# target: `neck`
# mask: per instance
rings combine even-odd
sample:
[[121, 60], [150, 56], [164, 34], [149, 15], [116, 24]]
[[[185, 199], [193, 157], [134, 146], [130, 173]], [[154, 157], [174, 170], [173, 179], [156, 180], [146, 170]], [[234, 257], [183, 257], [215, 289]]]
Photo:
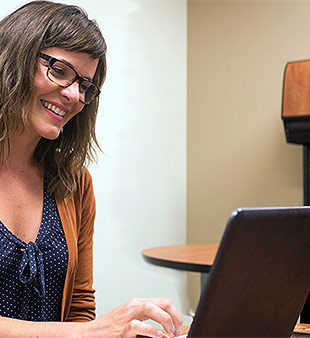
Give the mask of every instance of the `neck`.
[[35, 149], [40, 139], [41, 138], [29, 138], [25, 132], [21, 133], [22, 132], [15, 132], [10, 138], [10, 142], [5, 144], [4, 149], [4, 158], [5, 162], [2, 165], [2, 170], [4, 167], [18, 170], [23, 172], [23, 168], [32, 167], [34, 166], [34, 155]]

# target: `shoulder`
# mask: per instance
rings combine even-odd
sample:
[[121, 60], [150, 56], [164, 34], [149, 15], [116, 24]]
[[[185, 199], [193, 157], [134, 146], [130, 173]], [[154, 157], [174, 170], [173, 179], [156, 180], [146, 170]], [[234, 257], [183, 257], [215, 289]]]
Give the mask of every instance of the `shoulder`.
[[80, 214], [84, 210], [88, 208], [93, 209], [95, 208], [95, 198], [92, 180], [92, 177], [88, 169], [84, 165], [77, 174], [76, 179], [76, 189], [74, 192], [62, 199], [56, 197], [56, 201], [59, 208], [65, 212], [75, 213]]
[[95, 198], [93, 188], [91, 175], [86, 167], [83, 167], [79, 172], [77, 176], [77, 188], [75, 192], [66, 197], [62, 200], [56, 200], [58, 208], [63, 224], [70, 224], [71, 228], [78, 233], [83, 228], [88, 224], [92, 227], [93, 220], [95, 216], [96, 206]]
[[77, 208], [81, 209], [85, 203], [88, 204], [94, 204], [95, 200], [93, 188], [92, 177], [88, 169], [84, 165], [77, 174], [76, 179], [76, 189], [74, 192], [62, 199], [56, 198], [58, 204], [68, 208], [69, 209], [73, 210]]
[[80, 171], [78, 175], [77, 182], [77, 193], [81, 195], [82, 195], [88, 191], [89, 190], [91, 190], [92, 192], [93, 188], [92, 177], [88, 169], [84, 166], [83, 166]]
[[88, 169], [86, 168], [88, 167], [82, 166], [81, 171], [80, 169], [79, 180], [83, 180], [82, 181], [87, 183], [92, 182], [92, 177]]

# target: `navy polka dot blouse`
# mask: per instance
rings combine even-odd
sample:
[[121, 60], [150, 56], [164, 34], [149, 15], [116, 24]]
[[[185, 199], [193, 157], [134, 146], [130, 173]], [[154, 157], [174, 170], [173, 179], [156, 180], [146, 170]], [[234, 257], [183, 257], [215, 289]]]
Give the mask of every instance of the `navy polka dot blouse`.
[[44, 185], [44, 191], [43, 212], [41, 225], [35, 242], [25, 243], [6, 228], [0, 220], [0, 316], [32, 321], [60, 321], [62, 295], [68, 260], [68, 252], [64, 234], [57, 208], [54, 196], [49, 195], [47, 189], [47, 183], [45, 180]]

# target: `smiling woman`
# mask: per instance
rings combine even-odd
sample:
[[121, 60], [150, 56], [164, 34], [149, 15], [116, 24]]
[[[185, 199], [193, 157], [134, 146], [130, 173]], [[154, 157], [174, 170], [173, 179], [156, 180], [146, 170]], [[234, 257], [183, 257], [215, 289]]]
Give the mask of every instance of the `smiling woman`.
[[88, 18], [86, 13], [78, 7], [45, 1], [34, 1], [26, 4], [0, 21], [0, 39], [1, 43], [0, 60], [0, 337], [81, 337], [132, 338], [141, 335], [152, 337], [165, 337], [164, 332], [142, 321], [149, 319], [157, 320], [169, 334], [179, 334], [182, 329], [182, 316], [169, 299], [134, 299], [95, 320], [95, 304], [93, 284], [92, 260], [95, 205], [91, 176], [84, 165], [88, 161], [94, 159], [96, 144], [95, 126], [100, 90], [105, 80], [106, 68], [106, 46], [105, 41], [96, 23]]
[[[34, 86], [31, 110], [28, 114], [28, 118], [27, 129], [36, 130], [39, 136], [50, 140], [54, 140], [59, 136], [60, 132], [72, 118], [82, 111], [86, 104], [90, 104], [99, 94], [100, 90], [90, 79], [94, 77], [98, 64], [98, 59], [94, 59], [88, 53], [68, 52], [59, 48], [48, 48], [43, 50], [48, 54], [39, 53], [38, 64], [34, 79]], [[89, 78], [79, 76], [75, 68], [80, 72]], [[63, 60], [58, 60], [55, 55]], [[50, 61], [45, 60], [49, 57]], [[43, 60], [42, 55], [46, 57]], [[47, 112], [43, 113], [42, 109]]]
[[[27, 124], [28, 109], [32, 102], [35, 83], [31, 80], [35, 77], [38, 65], [38, 53], [48, 48], [60, 48], [66, 51], [84, 53], [91, 59], [99, 61], [95, 74], [91, 74], [93, 78], [93, 82], [97, 87], [101, 87], [105, 79], [106, 67], [106, 44], [99, 29], [95, 23], [87, 18], [86, 13], [74, 6], [66, 6], [49, 2], [39, 1], [29, 3], [2, 20], [0, 28], [1, 44], [0, 69], [0, 79], [1, 83], [0, 94], [2, 107], [0, 123], [0, 140], [5, 140], [10, 132], [21, 127], [20, 122], [22, 118], [24, 128]], [[63, 128], [63, 132], [55, 143], [42, 139], [36, 149], [36, 159], [43, 165], [48, 163], [45, 169], [50, 179], [50, 191], [57, 191], [62, 197], [73, 191], [76, 187], [74, 176], [76, 165], [80, 169], [86, 159], [91, 160], [94, 154], [93, 143], [97, 144], [95, 132], [95, 126], [98, 104], [98, 98], [84, 107], [82, 113]], [[0, 145], [3, 151], [4, 141]]]

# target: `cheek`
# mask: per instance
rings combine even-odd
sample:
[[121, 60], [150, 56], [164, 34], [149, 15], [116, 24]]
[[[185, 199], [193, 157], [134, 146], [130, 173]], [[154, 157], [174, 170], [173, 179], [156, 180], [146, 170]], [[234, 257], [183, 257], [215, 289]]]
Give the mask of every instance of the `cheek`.
[[67, 116], [67, 118], [65, 122], [65, 124], [69, 121], [75, 116], [80, 113], [83, 109], [85, 105], [81, 102], [80, 102], [75, 105], [74, 109], [71, 114]]
[[35, 74], [34, 81], [34, 89], [33, 94], [34, 96], [38, 96], [44, 94], [46, 94], [56, 89], [53, 83], [50, 81], [48, 79], [45, 75], [46, 74], [38, 72]]
[[81, 102], [77, 102], [75, 106], [72, 114], [72, 117], [80, 113], [81, 113], [81, 112], [83, 109], [85, 105]]

